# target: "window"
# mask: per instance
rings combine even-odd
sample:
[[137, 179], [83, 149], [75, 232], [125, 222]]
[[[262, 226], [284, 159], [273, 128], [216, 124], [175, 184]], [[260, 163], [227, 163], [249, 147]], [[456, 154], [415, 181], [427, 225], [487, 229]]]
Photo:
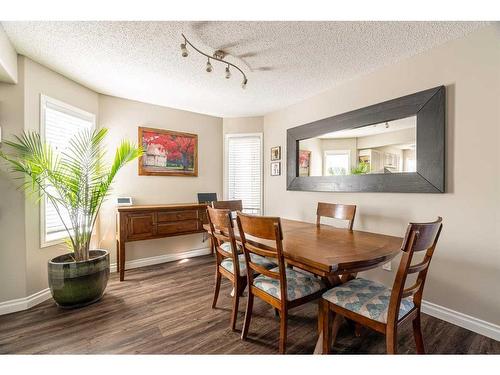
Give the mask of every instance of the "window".
[[259, 133], [255, 134], [234, 134], [226, 135], [225, 150], [225, 191], [226, 199], [231, 200], [242, 200], [244, 212], [255, 214], [262, 214], [262, 135]]
[[[86, 129], [90, 129], [95, 127], [95, 115], [87, 112], [46, 96], [42, 95], [40, 103], [40, 111], [41, 115], [40, 124], [40, 131], [42, 139], [50, 144], [58, 152], [63, 152], [68, 146], [70, 139], [79, 132]], [[67, 236], [63, 223], [59, 217], [55, 208], [47, 199], [42, 199], [41, 204], [41, 247], [62, 243]], [[68, 214], [64, 209], [59, 210], [64, 216], [64, 223], [70, 228], [71, 226]]]
[[324, 156], [324, 175], [327, 176], [345, 175], [350, 174], [350, 150], [331, 150], [329, 151], [325, 151]]

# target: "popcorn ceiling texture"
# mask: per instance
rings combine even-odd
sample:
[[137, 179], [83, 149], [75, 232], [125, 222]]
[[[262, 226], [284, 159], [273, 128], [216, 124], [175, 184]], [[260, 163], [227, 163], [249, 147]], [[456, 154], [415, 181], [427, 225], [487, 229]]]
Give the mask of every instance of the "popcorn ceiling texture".
[[[2, 22], [5, 31], [18, 52], [100, 93], [181, 109], [224, 117], [253, 116], [262, 115], [285, 107], [333, 87], [341, 81], [347, 80], [465, 35], [486, 24], [482, 22]], [[233, 69], [231, 80], [224, 79], [224, 65], [213, 62], [214, 70], [211, 74], [205, 71], [206, 58], [192, 51], [187, 58], [182, 58], [180, 53], [181, 33], [185, 34], [195, 46], [210, 54], [216, 49], [222, 49], [231, 54], [226, 59], [240, 66], [247, 73], [248, 83], [246, 90], [241, 89], [241, 75]]]

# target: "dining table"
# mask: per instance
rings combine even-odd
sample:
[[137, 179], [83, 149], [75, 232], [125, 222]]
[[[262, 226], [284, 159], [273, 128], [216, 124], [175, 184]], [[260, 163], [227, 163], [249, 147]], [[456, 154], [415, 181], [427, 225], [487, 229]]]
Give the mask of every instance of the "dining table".
[[[287, 265], [303, 269], [320, 277], [327, 282], [330, 287], [334, 287], [355, 278], [358, 272], [376, 268], [388, 262], [400, 253], [403, 239], [400, 237], [364, 231], [339, 228], [329, 225], [312, 223], [281, 218], [281, 223], [283, 235], [283, 254]], [[271, 241], [254, 238], [247, 236], [247, 240], [274, 248], [275, 244]], [[319, 354], [322, 341], [322, 329], [320, 320], [318, 327], [319, 335], [314, 352]], [[239, 233], [235, 224], [235, 234], [237, 238]], [[209, 229], [208, 224], [204, 228]]]

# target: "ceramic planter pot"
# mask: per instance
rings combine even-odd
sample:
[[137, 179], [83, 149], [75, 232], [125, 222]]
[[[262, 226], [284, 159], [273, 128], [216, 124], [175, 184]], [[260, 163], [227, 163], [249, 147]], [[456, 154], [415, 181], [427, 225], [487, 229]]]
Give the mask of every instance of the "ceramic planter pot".
[[65, 254], [52, 259], [48, 263], [48, 280], [51, 293], [58, 306], [65, 308], [74, 308], [84, 306], [96, 302], [102, 297], [108, 282], [110, 270], [110, 262], [108, 250], [90, 250], [90, 259], [86, 261], [76, 262], [72, 261], [71, 254]]

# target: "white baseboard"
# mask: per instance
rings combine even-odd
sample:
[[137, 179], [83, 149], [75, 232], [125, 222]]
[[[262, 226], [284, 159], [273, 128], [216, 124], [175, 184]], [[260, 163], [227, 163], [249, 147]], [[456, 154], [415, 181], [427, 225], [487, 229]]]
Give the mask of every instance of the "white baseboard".
[[422, 301], [422, 312], [461, 327], [488, 337], [498, 341], [500, 341], [500, 326], [465, 314], [427, 301]]
[[[207, 247], [180, 253], [166, 254], [158, 256], [144, 258], [127, 261], [125, 263], [125, 270], [137, 268], [169, 262], [200, 256], [207, 255], [211, 253], [211, 249]], [[116, 263], [110, 264], [110, 272], [116, 272], [117, 267]]]
[[31, 295], [27, 297], [11, 300], [0, 302], [0, 315], [26, 310], [43, 302], [51, 298], [51, 294], [49, 289], [47, 288]]
[[[131, 269], [168, 262], [174, 261], [211, 254], [211, 249], [207, 247], [193, 250], [181, 253], [170, 254], [127, 261], [126, 260], [125, 269]], [[37, 305], [51, 298], [50, 290], [48, 288], [31, 295], [27, 297], [0, 302], [0, 315], [3, 315], [28, 309]], [[116, 263], [110, 264], [110, 272], [116, 272]]]

